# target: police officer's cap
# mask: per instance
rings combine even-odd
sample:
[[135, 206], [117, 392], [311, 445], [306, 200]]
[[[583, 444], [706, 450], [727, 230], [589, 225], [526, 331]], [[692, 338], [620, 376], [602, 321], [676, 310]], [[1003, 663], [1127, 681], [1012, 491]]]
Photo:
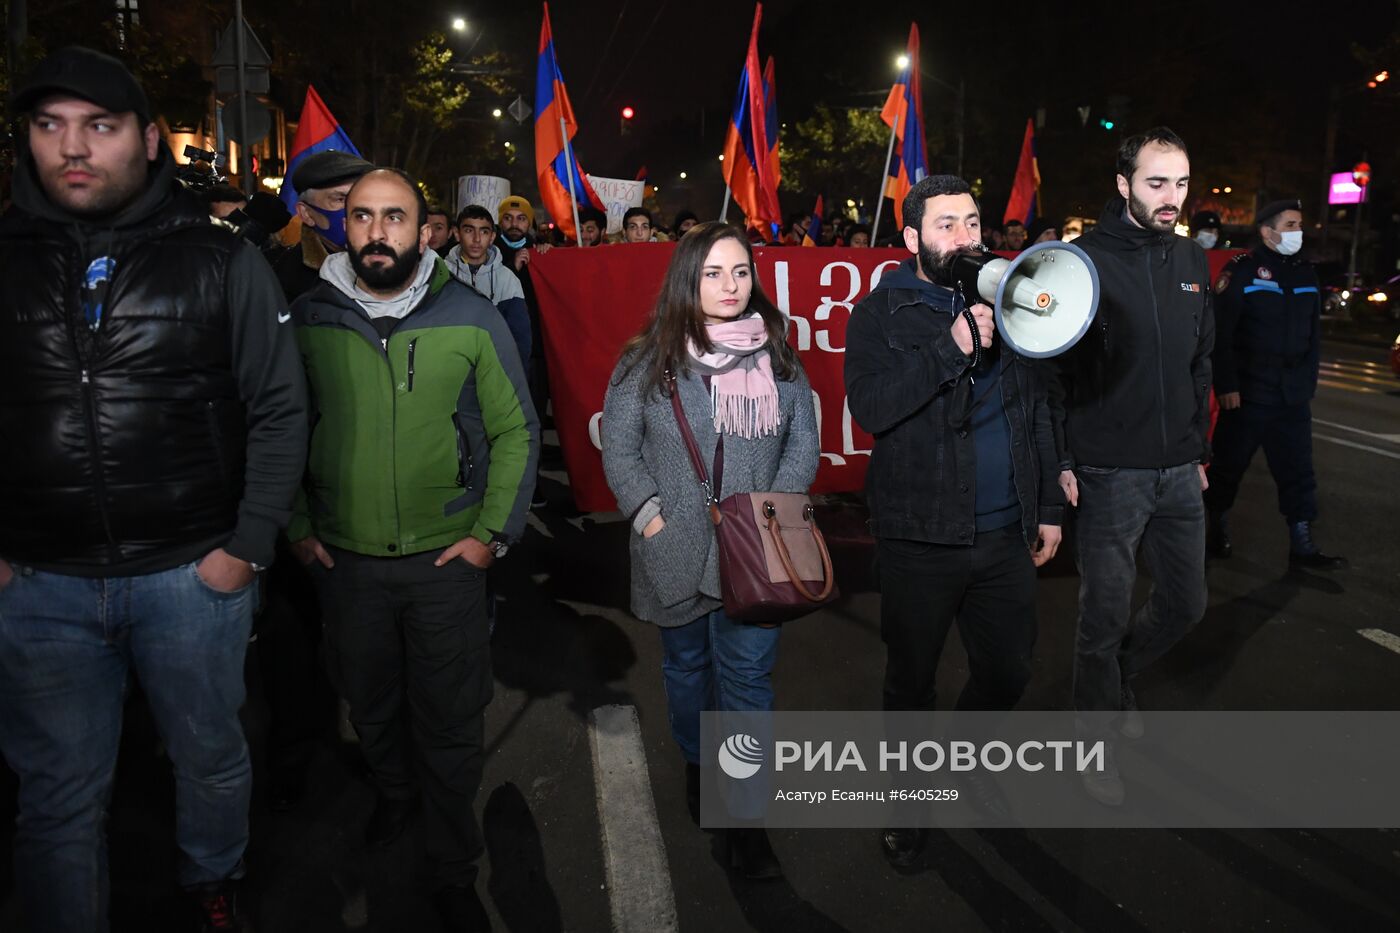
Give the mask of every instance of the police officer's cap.
[[1222, 225], [1221, 218], [1217, 212], [1208, 210], [1204, 210], [1196, 213], [1191, 217], [1189, 226], [1192, 231], [1199, 231], [1203, 229], [1220, 229]]
[[313, 189], [321, 189], [356, 180], [374, 169], [374, 165], [350, 153], [334, 150], [327, 150], [310, 156], [298, 165], [292, 174], [291, 182], [295, 190], [300, 193]]
[[1255, 226], [1266, 224], [1284, 211], [1302, 211], [1301, 201], [1296, 198], [1273, 201], [1263, 206], [1255, 216]]

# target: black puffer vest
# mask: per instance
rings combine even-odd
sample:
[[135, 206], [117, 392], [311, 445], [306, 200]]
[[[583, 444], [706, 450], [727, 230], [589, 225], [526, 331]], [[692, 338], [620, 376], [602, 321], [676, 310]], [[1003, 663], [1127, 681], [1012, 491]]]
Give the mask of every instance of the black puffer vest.
[[[247, 422], [234, 377], [226, 283], [230, 260], [240, 241], [228, 230], [212, 224], [197, 199], [177, 187], [147, 217], [110, 230], [77, 227], [17, 205], [0, 220], [0, 556], [23, 563], [86, 569], [159, 564], [162, 554], [187, 555], [193, 546], [226, 538], [233, 530], [243, 489]], [[99, 328], [94, 334], [86, 324], [83, 305], [84, 274], [94, 259], [108, 255], [116, 261]], [[171, 185], [167, 173], [158, 173], [153, 183]]]

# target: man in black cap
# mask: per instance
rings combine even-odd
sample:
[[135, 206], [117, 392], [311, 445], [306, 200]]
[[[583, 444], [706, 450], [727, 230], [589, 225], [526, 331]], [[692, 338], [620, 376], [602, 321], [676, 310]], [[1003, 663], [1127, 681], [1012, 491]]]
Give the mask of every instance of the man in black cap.
[[136, 674], [174, 767], [180, 883], [196, 895], [207, 930], [239, 930], [235, 879], [242, 877], [252, 775], [238, 712], [244, 698], [243, 666], [256, 597], [256, 572], [270, 562], [303, 470], [307, 440], [305, 380], [281, 291], [257, 248], [209, 218], [204, 200], [180, 185], [141, 88], [119, 61], [87, 49], [67, 47], [44, 60], [11, 99], [12, 110], [29, 118], [15, 172], [13, 207], [0, 220], [0, 469], [0, 752], [21, 778], [15, 846], [16, 887], [31, 931], [105, 929], [108, 886], [103, 827], [117, 756], [128, 675]]
[[309, 156], [293, 170], [290, 182], [298, 197], [296, 213], [302, 224], [300, 243], [289, 249], [278, 261], [275, 270], [288, 302], [315, 287], [320, 281], [319, 270], [328, 255], [345, 250], [345, 198], [354, 181], [374, 168], [372, 164], [352, 154], [335, 150], [328, 150]]
[[1191, 218], [1189, 226], [1192, 236], [1203, 249], [1228, 248], [1228, 242], [1221, 242], [1220, 237], [1222, 225], [1219, 214], [1209, 210], [1203, 210], [1195, 213]]
[[1311, 527], [1317, 516], [1316, 479], [1312, 461], [1310, 401], [1315, 394], [1319, 371], [1321, 306], [1318, 279], [1314, 268], [1298, 256], [1303, 239], [1301, 204], [1296, 198], [1267, 203], [1255, 218], [1261, 241], [1251, 252], [1235, 257], [1215, 281], [1218, 335], [1213, 356], [1214, 384], [1221, 411], [1213, 439], [1214, 456], [1209, 469], [1210, 487], [1206, 492], [1208, 554], [1218, 558], [1230, 557], [1232, 549], [1226, 519], [1254, 452], [1261, 446], [1278, 489], [1278, 503], [1288, 525], [1290, 538], [1289, 563], [1293, 568], [1336, 569], [1346, 561], [1320, 552]]

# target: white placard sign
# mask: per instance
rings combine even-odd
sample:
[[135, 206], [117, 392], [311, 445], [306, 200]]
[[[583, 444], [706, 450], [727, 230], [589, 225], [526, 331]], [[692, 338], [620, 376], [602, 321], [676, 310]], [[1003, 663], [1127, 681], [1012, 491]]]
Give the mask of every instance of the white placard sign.
[[500, 202], [511, 195], [511, 186], [509, 180], [501, 177], [485, 175], [469, 175], [459, 177], [458, 184], [457, 210], [473, 204], [483, 206], [495, 217]]
[[621, 231], [623, 216], [628, 209], [642, 206], [645, 182], [641, 180], [630, 180], [606, 178], [588, 175], [588, 180], [605, 205], [608, 219], [607, 233], [611, 235]]

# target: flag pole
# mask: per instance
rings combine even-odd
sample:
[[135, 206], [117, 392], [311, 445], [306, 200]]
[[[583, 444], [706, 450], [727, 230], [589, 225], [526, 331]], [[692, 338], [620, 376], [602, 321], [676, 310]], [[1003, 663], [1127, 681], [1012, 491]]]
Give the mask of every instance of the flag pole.
[[570, 142], [564, 117], [562, 112], [559, 119], [562, 138], [564, 142], [568, 179], [576, 241], [582, 247], [581, 232], [581, 227], [578, 208], [577, 195], [575, 188], [575, 171]]
[[720, 222], [727, 222], [727, 213], [731, 198], [731, 189], [729, 185], [726, 185], [724, 198], [721, 213], [719, 218]]
[[882, 168], [882, 183], [881, 190], [877, 199], [877, 206], [871, 234], [871, 246], [877, 245], [878, 230], [888, 179], [889, 168], [895, 143], [898, 124], [897, 119], [892, 127], [885, 161]]

